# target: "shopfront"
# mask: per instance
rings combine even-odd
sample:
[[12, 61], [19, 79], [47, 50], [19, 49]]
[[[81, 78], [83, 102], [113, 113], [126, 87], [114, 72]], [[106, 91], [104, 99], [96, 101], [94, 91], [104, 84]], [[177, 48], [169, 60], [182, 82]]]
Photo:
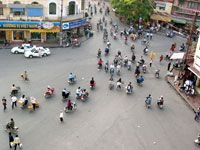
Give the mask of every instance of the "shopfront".
[[88, 24], [87, 19], [85, 18], [83, 19], [70, 22], [67, 22], [63, 23], [62, 28], [63, 26], [63, 30], [65, 34], [66, 36], [67, 34], [67, 37], [77, 38], [78, 37], [83, 36], [84, 32], [84, 26]]
[[1, 38], [5, 40], [6, 39], [10, 41], [19, 41], [34, 40], [49, 41], [55, 41], [57, 38], [57, 34], [60, 30], [60, 23], [58, 22], [25, 22], [7, 21], [3, 22], [4, 21], [0, 22], [0, 28]]
[[0, 31], [0, 41], [5, 41], [6, 39], [6, 31]]

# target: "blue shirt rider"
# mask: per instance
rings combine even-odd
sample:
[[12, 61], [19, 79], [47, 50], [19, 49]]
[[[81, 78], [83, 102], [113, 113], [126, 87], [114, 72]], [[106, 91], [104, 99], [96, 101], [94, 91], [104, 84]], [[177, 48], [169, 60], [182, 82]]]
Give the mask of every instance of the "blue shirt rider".
[[151, 104], [152, 99], [150, 93], [146, 100], [147, 105], [148, 104]]
[[70, 72], [69, 79], [71, 82], [74, 78], [74, 75], [71, 73]]

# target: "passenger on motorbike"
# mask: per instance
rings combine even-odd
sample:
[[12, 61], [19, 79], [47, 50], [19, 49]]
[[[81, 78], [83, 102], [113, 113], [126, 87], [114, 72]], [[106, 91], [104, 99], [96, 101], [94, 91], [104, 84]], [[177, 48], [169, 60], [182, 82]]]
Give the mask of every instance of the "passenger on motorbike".
[[89, 94], [86, 90], [87, 89], [84, 89], [82, 95], [86, 98], [87, 98]]
[[14, 129], [15, 125], [15, 123], [12, 117], [11, 120], [6, 126], [6, 129]]
[[73, 81], [75, 76], [71, 73], [69, 75], [69, 81], [72, 82]]
[[144, 80], [143, 76], [141, 76], [137, 79], [137, 83], [143, 83], [144, 81]]
[[90, 87], [95, 87], [95, 82], [93, 76], [92, 79], [90, 81]]

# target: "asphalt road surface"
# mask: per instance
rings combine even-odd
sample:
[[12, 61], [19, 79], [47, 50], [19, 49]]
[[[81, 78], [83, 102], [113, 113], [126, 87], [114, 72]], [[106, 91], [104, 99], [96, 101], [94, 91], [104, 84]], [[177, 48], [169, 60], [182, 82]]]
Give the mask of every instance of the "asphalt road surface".
[[[136, 64], [132, 64], [132, 70], [128, 72], [127, 68], [122, 68], [120, 76], [124, 82], [122, 90], [109, 90], [108, 85], [109, 74], [103, 70], [97, 71], [97, 58], [96, 56], [98, 48], [104, 49], [105, 45], [102, 38], [102, 32], [96, 32], [93, 37], [82, 44], [80, 48], [64, 48], [51, 49], [52, 54], [49, 57], [28, 59], [21, 54], [11, 54], [9, 50], [0, 50], [0, 82], [1, 88], [0, 93], [0, 97], [6, 96], [8, 103], [8, 108], [4, 113], [2, 104], [0, 107], [0, 122], [1, 127], [0, 134], [0, 150], [4, 150], [9, 149], [8, 142], [8, 134], [4, 131], [3, 127], [12, 117], [19, 128], [19, 136], [26, 150], [62, 150], [66, 149], [71, 150], [134, 150], [192, 150], [199, 149], [193, 142], [199, 131], [199, 124], [194, 121], [194, 114], [184, 101], [176, 93], [165, 80], [168, 62], [164, 61], [160, 65], [159, 60], [159, 56], [166, 53], [169, 49], [172, 43], [176, 42], [178, 48], [184, 40], [178, 37], [171, 39], [165, 36], [155, 34], [151, 43], [149, 49], [158, 55], [153, 61], [152, 68], [147, 67], [147, 73], [143, 75], [145, 80], [142, 87], [138, 86], [135, 79], [134, 72]], [[89, 89], [89, 99], [85, 102], [77, 101], [77, 111], [68, 114], [64, 113], [64, 123], [59, 122], [59, 113], [66, 106], [66, 102], [61, 101], [61, 89], [66, 88], [71, 91], [71, 99], [75, 102], [75, 92], [78, 86]], [[40, 103], [40, 107], [33, 112], [29, 112], [28, 108], [22, 109], [19, 106], [12, 110], [11, 107], [9, 94], [13, 83], [21, 87], [21, 92], [27, 96], [35, 96]], [[104, 62], [107, 60], [112, 61], [119, 48], [122, 52], [122, 56], [131, 56], [130, 46], [132, 42], [129, 40], [127, 46], [121, 38], [115, 41], [109, 37], [112, 44], [110, 54], [102, 57]], [[55, 95], [49, 99], [45, 99], [43, 95], [48, 85], [55, 88]], [[143, 46], [139, 40], [135, 42], [136, 49], [135, 52], [138, 59], [143, 53]], [[77, 78], [76, 84], [72, 85], [68, 85], [67, 80], [70, 72], [76, 74]], [[151, 108], [147, 109], [144, 103], [145, 99], [148, 94], [152, 94], [153, 99]], [[162, 95], [164, 96], [164, 107], [161, 111], [156, 105], [157, 98]], [[133, 93], [130, 95], [126, 95], [124, 87], [131, 81], [133, 84]], [[29, 73], [30, 82], [25, 82], [19, 77], [25, 70]], [[89, 88], [89, 82], [92, 76], [96, 81], [96, 87], [92, 92]], [[161, 77], [157, 79], [153, 76], [156, 68], [160, 68]], [[101, 17], [99, 14], [91, 18], [96, 30], [96, 22]], [[144, 56], [147, 63], [149, 63], [149, 56]], [[114, 79], [115, 81], [120, 77], [115, 74]], [[114, 22], [118, 21], [112, 13]], [[119, 24], [120, 28], [124, 28], [124, 24]]]

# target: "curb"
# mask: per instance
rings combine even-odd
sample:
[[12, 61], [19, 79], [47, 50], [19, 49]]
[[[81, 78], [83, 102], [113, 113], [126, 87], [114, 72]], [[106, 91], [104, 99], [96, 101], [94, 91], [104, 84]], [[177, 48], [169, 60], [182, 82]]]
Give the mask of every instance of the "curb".
[[179, 95], [190, 107], [193, 111], [195, 114], [197, 111], [195, 107], [193, 107], [193, 105], [192, 105], [188, 102], [187, 97], [180, 92], [179, 91], [178, 89], [174, 87], [172, 83], [168, 80], [168, 76], [166, 74], [165, 78], [167, 82], [170, 86], [174, 88]]

